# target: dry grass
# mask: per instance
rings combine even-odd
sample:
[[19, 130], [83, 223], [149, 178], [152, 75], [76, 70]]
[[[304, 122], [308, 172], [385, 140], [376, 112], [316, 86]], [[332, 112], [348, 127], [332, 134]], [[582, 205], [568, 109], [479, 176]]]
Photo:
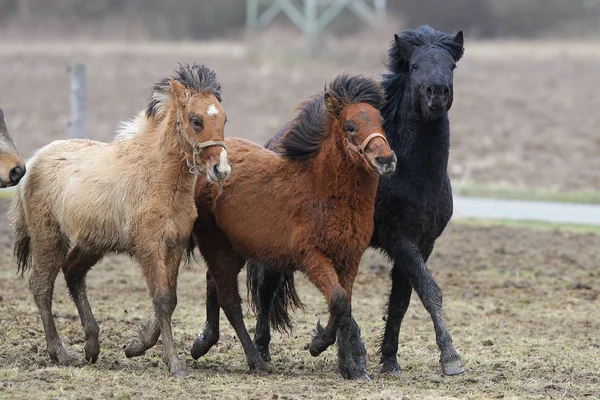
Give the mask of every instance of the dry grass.
[[[463, 356], [466, 373], [457, 377], [443, 377], [440, 371], [432, 324], [426, 311], [414, 295], [402, 329], [399, 357], [405, 375], [400, 379], [384, 378], [377, 373], [377, 345], [382, 326], [381, 313], [390, 286], [387, 263], [378, 254], [369, 252], [357, 280], [354, 308], [369, 353], [371, 384], [343, 381], [335, 371], [335, 350], [331, 349], [314, 359], [303, 349], [317, 320], [326, 318], [326, 307], [321, 295], [304, 279], [300, 279], [299, 290], [307, 306], [306, 313], [296, 313], [297, 327], [292, 336], [274, 334], [272, 376], [260, 377], [248, 373], [241, 347], [225, 318], [221, 318], [222, 333], [220, 343], [197, 363], [188, 354], [192, 341], [204, 323], [204, 269], [201, 265], [182, 272], [179, 287], [179, 303], [173, 321], [176, 343], [193, 376], [183, 381], [170, 377], [160, 357], [160, 345], [138, 359], [126, 359], [122, 347], [135, 336], [136, 325], [151, 315], [151, 307], [140, 271], [125, 258], [109, 258], [91, 272], [88, 286], [92, 305], [101, 326], [102, 353], [98, 363], [90, 366], [65, 368], [53, 365], [47, 357], [41, 323], [24, 279], [17, 278], [9, 247], [4, 246], [0, 254], [0, 398], [286, 398], [290, 399], [311, 398], [435, 399], [444, 398], [597, 398], [600, 394], [600, 351], [598, 311], [600, 287], [600, 236], [595, 235], [496, 227], [464, 227], [452, 225], [439, 243], [429, 265], [445, 293], [445, 308], [456, 347]], [[67, 347], [82, 356], [83, 335], [75, 307], [68, 297], [64, 282], [59, 278], [55, 299], [58, 328]], [[247, 315], [247, 326], [253, 326], [253, 316]]]

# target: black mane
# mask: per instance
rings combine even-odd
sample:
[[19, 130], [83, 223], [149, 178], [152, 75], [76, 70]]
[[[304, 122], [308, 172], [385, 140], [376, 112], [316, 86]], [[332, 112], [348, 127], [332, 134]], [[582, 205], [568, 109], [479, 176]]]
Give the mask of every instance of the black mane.
[[380, 110], [385, 100], [383, 90], [380, 84], [371, 78], [360, 75], [353, 76], [342, 74], [336, 77], [334, 81], [327, 85], [324, 92], [314, 95], [303, 102], [297, 107], [299, 113], [274, 139], [278, 144], [280, 154], [289, 159], [307, 159], [316, 155], [319, 151], [322, 140], [327, 134], [327, 123], [329, 116], [324, 105], [324, 95], [326, 91], [338, 100], [340, 104], [347, 105], [361, 103], [366, 103]]
[[[183, 85], [188, 89], [192, 90], [199, 94], [206, 93], [214, 95], [220, 103], [222, 101], [221, 92], [221, 86], [217, 79], [216, 73], [211, 69], [195, 63], [191, 65], [187, 64], [179, 64], [179, 68], [175, 71], [171, 77], [176, 81]], [[171, 97], [170, 81], [169, 76], [155, 83], [149, 102], [146, 108], [146, 116], [149, 118], [161, 115], [166, 105], [165, 101]]]

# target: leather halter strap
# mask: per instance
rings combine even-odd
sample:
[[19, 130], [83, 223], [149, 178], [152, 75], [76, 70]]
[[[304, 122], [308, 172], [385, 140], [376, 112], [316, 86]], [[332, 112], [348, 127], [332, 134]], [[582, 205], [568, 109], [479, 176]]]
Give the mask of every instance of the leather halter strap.
[[378, 137], [384, 140], [386, 144], [390, 145], [389, 144], [385, 136], [381, 133], [376, 132], [371, 134], [364, 139], [362, 143], [358, 145], [354, 145], [354, 144], [350, 142], [348, 138], [345, 138], [346, 142], [347, 149], [356, 153], [369, 165], [368, 161], [365, 155], [365, 150], [371, 140]]

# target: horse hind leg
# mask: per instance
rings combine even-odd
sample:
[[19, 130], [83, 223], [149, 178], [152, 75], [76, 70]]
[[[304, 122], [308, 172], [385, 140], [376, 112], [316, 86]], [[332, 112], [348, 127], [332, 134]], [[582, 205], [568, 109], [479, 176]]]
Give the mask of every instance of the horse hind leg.
[[86, 286], [86, 273], [102, 258], [101, 254], [87, 253], [79, 247], [75, 247], [68, 255], [63, 267], [63, 273], [71, 296], [76, 306], [85, 332], [86, 342], [84, 349], [86, 361], [96, 363], [100, 350], [99, 337], [99, 327], [93, 314], [87, 297]]
[[66, 257], [67, 247], [65, 243], [58, 237], [54, 238], [46, 236], [43, 240], [35, 240], [32, 242], [33, 246], [33, 268], [29, 280], [29, 284], [43, 324], [47, 345], [47, 351], [52, 360], [62, 365], [70, 365], [76, 362], [77, 358], [71, 355], [64, 347], [59, 337], [54, 320], [52, 312], [52, 302], [55, 280]]
[[196, 339], [193, 344], [191, 351], [191, 356], [196, 360], [206, 354], [219, 340], [219, 322], [220, 306], [219, 304], [216, 283], [209, 270], [207, 273], [207, 287], [206, 306], [207, 320], [203, 331]]

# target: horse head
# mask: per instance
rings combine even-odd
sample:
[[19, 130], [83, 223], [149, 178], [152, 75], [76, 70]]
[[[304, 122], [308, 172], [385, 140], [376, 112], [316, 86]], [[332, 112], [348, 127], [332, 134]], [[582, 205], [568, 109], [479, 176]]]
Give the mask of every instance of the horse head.
[[464, 51], [463, 46], [465, 40], [461, 30], [454, 37], [425, 26], [415, 30], [406, 31], [400, 35], [395, 35], [395, 40], [390, 51], [391, 68], [394, 72], [407, 74], [408, 78], [407, 90], [409, 91], [412, 102], [412, 106], [417, 114], [425, 120], [434, 120], [439, 118], [451, 108], [453, 101], [453, 72]]
[[[189, 169], [191, 173], [201, 173], [206, 175], [209, 181], [215, 183], [220, 182], [227, 178], [231, 172], [231, 167], [228, 161], [227, 153], [224, 141], [224, 127], [227, 120], [227, 116], [220, 103], [220, 86], [216, 81], [216, 75], [213, 70], [195, 65], [190, 67], [183, 65], [174, 78], [169, 79], [170, 86], [176, 117], [176, 125], [177, 131], [180, 136], [179, 141], [184, 146]], [[211, 89], [210, 80], [214, 80], [216, 87]]]
[[0, 188], [3, 188], [17, 185], [21, 178], [25, 175], [26, 169], [25, 164], [19, 155], [8, 132], [4, 119], [4, 115], [2, 109], [0, 109]]
[[373, 170], [382, 175], [390, 175], [395, 171], [397, 160], [396, 156], [388, 144], [382, 125], [383, 121], [379, 109], [384, 100], [383, 90], [379, 84], [371, 79], [359, 76], [351, 77], [341, 74], [331, 85], [324, 95], [325, 109], [336, 122], [348, 153], [351, 158], [358, 162], [364, 161], [368, 170]]

